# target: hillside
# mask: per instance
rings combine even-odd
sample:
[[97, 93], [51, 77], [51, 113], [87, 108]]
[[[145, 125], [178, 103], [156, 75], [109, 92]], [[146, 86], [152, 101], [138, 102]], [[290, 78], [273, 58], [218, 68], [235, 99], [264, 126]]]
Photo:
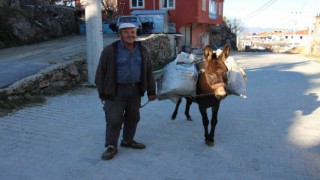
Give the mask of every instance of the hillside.
[[30, 44], [57, 37], [73, 34], [76, 28], [75, 23], [74, 13], [72, 8], [63, 7], [49, 4], [45, 2], [37, 1], [33, 0], [29, 1], [16, 1], [0, 0], [0, 48], [5, 48], [13, 46], [21, 45]]

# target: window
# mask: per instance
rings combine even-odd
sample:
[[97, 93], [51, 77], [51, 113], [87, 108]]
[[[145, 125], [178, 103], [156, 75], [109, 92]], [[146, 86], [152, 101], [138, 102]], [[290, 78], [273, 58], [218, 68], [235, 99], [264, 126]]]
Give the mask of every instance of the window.
[[208, 0], [202, 0], [202, 10], [205, 11], [206, 11], [206, 1]]
[[174, 9], [175, 7], [175, 0], [160, 0], [162, 10], [163, 9]]
[[213, 0], [209, 0], [209, 18], [212, 19], [216, 19], [217, 17], [217, 6], [215, 1]]
[[146, 0], [131, 0], [130, 3], [130, 7], [133, 8], [144, 8], [144, 3], [145, 5], [144, 1]]

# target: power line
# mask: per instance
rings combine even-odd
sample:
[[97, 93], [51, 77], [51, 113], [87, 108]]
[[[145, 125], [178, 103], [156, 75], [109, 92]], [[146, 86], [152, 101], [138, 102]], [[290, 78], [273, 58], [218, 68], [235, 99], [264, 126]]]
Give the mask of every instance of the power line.
[[304, 3], [303, 7], [302, 8], [301, 12], [303, 12], [304, 9], [308, 1], [309, 0], [305, 0]]
[[290, 13], [296, 16], [294, 18], [296, 19], [293, 20], [295, 24], [296, 23], [299, 22], [299, 21], [301, 18], [304, 11], [304, 9], [308, 1], [309, 0], [305, 0], [303, 5], [301, 9], [301, 11], [292, 12]]
[[264, 4], [260, 7], [254, 11], [250, 13], [244, 18], [243, 19], [247, 20], [252, 18], [259, 14], [260, 13], [264, 10], [269, 7], [278, 0], [272, 0], [268, 1], [268, 2]]
[[292, 23], [292, 21], [296, 24], [297, 23], [301, 20], [302, 16], [305, 12], [306, 11], [305, 8], [309, 1], [310, 0], [304, 0], [302, 4], [301, 5], [303, 6], [301, 6], [297, 4], [295, 5], [299, 7], [300, 8], [296, 8], [300, 10], [296, 11], [298, 10], [294, 11], [292, 11], [291, 10], [290, 15], [288, 15], [288, 17], [290, 16], [293, 17], [292, 20], [288, 20], [288, 21], [281, 23], [280, 23], [275, 27], [280, 26], [291, 25]]
[[268, 2], [264, 4], [260, 7], [254, 11], [250, 13], [246, 16], [243, 18], [241, 19], [245, 21], [246, 20], [253, 18], [269, 7], [277, 1], [278, 0], [271, 0], [269, 1]]

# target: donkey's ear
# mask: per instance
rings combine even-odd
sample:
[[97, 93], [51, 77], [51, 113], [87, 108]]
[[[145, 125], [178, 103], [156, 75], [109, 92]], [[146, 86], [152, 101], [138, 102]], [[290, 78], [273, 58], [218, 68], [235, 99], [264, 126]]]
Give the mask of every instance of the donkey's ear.
[[204, 52], [204, 56], [206, 61], [208, 61], [212, 60], [213, 50], [208, 44], [206, 47], [205, 45]]
[[226, 61], [230, 54], [231, 50], [229, 45], [225, 45], [222, 52], [219, 56], [220, 57], [221, 57], [223, 61]]

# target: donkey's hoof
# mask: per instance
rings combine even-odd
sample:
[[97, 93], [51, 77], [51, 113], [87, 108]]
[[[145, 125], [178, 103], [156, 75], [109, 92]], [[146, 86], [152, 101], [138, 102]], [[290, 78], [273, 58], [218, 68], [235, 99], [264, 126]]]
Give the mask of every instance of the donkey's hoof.
[[191, 117], [187, 117], [188, 122], [189, 121], [193, 121], [192, 117], [190, 116]]
[[209, 140], [205, 140], [205, 144], [206, 144], [210, 147], [214, 146], [214, 142]]
[[172, 115], [171, 118], [171, 120], [175, 120], [176, 119], [176, 115]]

